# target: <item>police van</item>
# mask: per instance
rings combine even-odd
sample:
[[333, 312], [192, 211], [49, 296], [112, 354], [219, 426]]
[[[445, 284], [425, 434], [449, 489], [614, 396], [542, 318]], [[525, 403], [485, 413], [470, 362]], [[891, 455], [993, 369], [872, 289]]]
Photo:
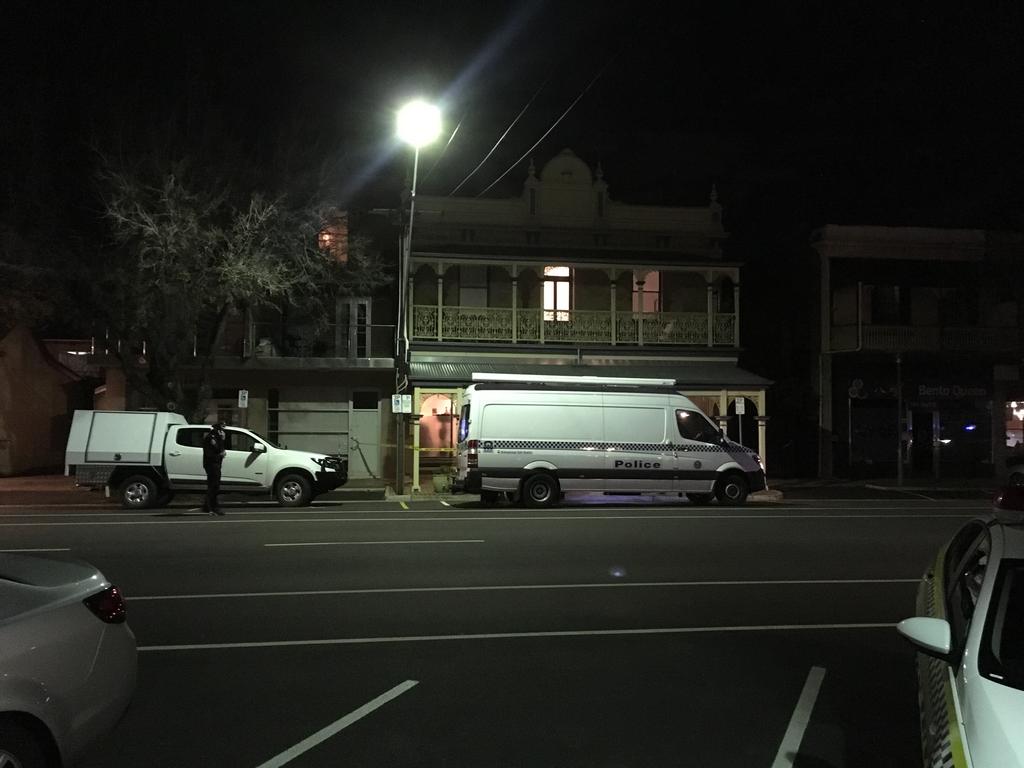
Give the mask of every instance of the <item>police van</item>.
[[755, 452], [728, 439], [693, 402], [678, 392], [678, 383], [670, 379], [618, 378], [591, 376], [533, 376], [475, 373], [464, 393], [458, 435], [455, 490], [480, 494], [483, 502], [494, 503], [500, 494], [508, 494], [535, 508], [553, 505], [568, 491], [685, 496], [693, 503], [744, 504], [749, 493], [766, 488], [763, 464]]

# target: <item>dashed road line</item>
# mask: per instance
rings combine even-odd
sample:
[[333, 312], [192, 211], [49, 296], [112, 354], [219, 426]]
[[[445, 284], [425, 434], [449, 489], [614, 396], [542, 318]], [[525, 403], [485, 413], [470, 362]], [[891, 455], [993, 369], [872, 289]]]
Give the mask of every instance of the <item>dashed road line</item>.
[[263, 547], [298, 547], [321, 546], [342, 546], [365, 545], [405, 545], [428, 544], [465, 544], [486, 543], [481, 539], [463, 539], [461, 540], [384, 540], [376, 541], [372, 540], [362, 541], [338, 541], [316, 542], [282, 543], [265, 543]]

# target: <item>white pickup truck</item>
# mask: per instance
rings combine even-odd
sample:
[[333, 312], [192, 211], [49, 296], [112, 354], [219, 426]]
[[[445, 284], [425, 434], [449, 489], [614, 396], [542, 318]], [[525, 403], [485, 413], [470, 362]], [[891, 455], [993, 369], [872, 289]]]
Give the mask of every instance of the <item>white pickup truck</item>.
[[[188, 424], [180, 414], [165, 412], [76, 410], [74, 415], [66, 451], [65, 474], [74, 473], [80, 486], [105, 487], [118, 498], [124, 508], [137, 509], [167, 505], [176, 492], [203, 492], [207, 486], [203, 465], [202, 437], [211, 426]], [[319, 494], [335, 489], [347, 481], [347, 458], [283, 448], [250, 430], [238, 427], [227, 427], [226, 451], [222, 466], [221, 492], [239, 492], [271, 495], [283, 506], [300, 506], [308, 504]]]

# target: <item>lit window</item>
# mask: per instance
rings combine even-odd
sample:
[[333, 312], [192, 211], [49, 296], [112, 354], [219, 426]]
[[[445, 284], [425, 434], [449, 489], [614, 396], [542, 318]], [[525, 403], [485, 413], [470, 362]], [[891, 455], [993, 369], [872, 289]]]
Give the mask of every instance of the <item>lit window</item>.
[[633, 274], [634, 291], [633, 289], [633, 312], [656, 313], [660, 311], [660, 273], [656, 271], [647, 272], [645, 277], [643, 272], [635, 272]]
[[570, 300], [571, 272], [570, 267], [558, 266], [545, 266], [544, 271], [543, 296], [544, 320], [569, 321]]

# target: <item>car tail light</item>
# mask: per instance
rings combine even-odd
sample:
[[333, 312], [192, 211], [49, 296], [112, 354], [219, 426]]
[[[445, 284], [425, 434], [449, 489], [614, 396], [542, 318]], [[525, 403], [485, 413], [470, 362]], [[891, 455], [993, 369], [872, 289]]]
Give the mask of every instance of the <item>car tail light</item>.
[[467, 466], [469, 468], [478, 468], [479, 452], [479, 441], [474, 439], [468, 441]]
[[99, 619], [106, 623], [123, 623], [126, 618], [126, 604], [122, 594], [117, 587], [112, 586], [82, 601]]

